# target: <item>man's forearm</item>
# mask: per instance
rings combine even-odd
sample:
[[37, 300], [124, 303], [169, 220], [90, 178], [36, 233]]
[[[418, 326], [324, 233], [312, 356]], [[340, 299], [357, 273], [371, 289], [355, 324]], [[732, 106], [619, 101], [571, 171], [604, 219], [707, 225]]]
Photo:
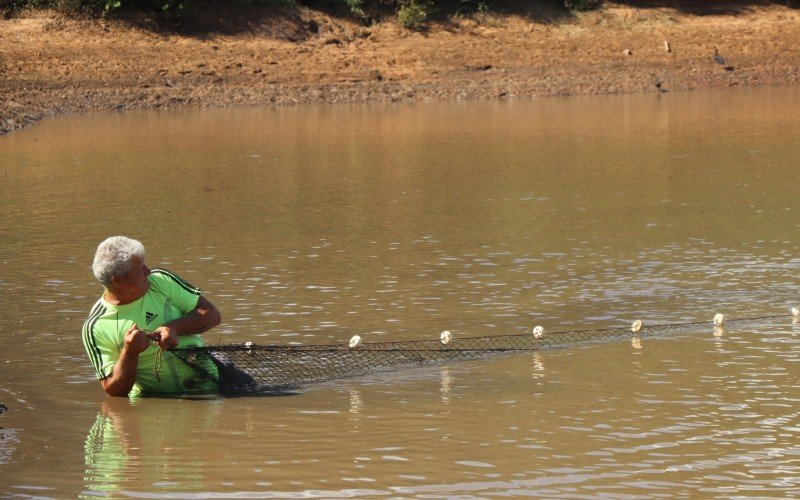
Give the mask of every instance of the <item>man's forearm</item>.
[[205, 332], [218, 325], [221, 321], [221, 315], [214, 305], [201, 296], [196, 307], [191, 311], [182, 317], [169, 322], [164, 325], [168, 327], [178, 335], [185, 335], [196, 334]]
[[106, 393], [111, 396], [127, 396], [136, 381], [136, 376], [139, 354], [123, 349], [117, 362], [114, 367], [110, 376], [100, 381]]

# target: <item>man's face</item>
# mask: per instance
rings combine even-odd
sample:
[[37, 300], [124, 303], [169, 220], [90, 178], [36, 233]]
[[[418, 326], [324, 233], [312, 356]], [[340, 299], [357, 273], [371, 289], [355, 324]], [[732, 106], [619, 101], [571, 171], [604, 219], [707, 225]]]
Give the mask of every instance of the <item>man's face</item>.
[[131, 269], [124, 275], [119, 277], [119, 281], [115, 284], [120, 290], [132, 300], [136, 300], [145, 295], [149, 287], [149, 282], [147, 278], [150, 273], [150, 269], [145, 265], [144, 260], [134, 256], [131, 261]]

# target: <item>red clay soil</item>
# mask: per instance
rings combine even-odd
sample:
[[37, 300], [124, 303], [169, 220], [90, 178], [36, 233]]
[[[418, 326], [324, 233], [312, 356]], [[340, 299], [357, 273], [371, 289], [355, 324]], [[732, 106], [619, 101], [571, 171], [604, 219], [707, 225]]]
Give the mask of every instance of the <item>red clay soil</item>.
[[[0, 21], [0, 134], [18, 129], [46, 116], [106, 109], [168, 108], [182, 106], [243, 106], [444, 99], [512, 98], [527, 96], [676, 91], [718, 87], [797, 84], [800, 73], [800, 10], [770, 2], [682, 2], [683, 8], [661, 7], [644, 1], [634, 6], [609, 1], [599, 10], [573, 15], [555, 8], [508, 9], [504, 14], [480, 14], [434, 23], [425, 31], [406, 30], [390, 19], [366, 28], [353, 20], [303, 8], [276, 10], [206, 8], [178, 30], [155, 25], [146, 16], [125, 14], [116, 18], [90, 19], [69, 17], [49, 11], [24, 12]], [[715, 46], [724, 61], [715, 61]]]

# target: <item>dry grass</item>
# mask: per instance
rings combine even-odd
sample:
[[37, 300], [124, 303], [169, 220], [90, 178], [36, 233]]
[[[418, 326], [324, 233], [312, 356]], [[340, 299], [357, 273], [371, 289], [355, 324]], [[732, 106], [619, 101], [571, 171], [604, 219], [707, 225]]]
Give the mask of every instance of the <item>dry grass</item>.
[[[406, 30], [390, 21], [367, 28], [321, 11], [303, 9], [213, 24], [225, 12], [209, 10], [196, 29], [212, 26], [213, 30], [186, 32], [167, 31], [140, 19], [79, 20], [46, 13], [6, 20], [0, 30], [0, 132], [16, 129], [47, 115], [107, 108], [130, 109], [193, 105], [212, 106], [480, 98], [686, 90], [730, 86], [800, 83], [800, 11], [774, 4], [731, 14], [698, 15], [667, 8], [640, 10], [612, 2], [597, 11], [571, 14], [530, 3], [528, 8], [501, 15], [482, 13], [436, 24], [423, 33]], [[712, 60], [715, 45], [736, 70], [728, 72]], [[664, 41], [671, 43], [672, 52], [665, 51]], [[662, 86], [654, 87], [654, 74]]]

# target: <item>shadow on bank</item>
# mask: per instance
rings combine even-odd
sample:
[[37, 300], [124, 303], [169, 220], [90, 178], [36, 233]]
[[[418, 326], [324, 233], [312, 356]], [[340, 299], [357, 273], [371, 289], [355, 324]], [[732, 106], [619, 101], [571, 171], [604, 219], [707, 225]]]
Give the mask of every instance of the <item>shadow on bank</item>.
[[[336, 22], [361, 25], [366, 31], [371, 25], [382, 22], [397, 22], [408, 29], [423, 33], [435, 25], [448, 29], [460, 19], [470, 18], [483, 25], [501, 22], [504, 15], [522, 17], [536, 24], [555, 25], [575, 21], [583, 10], [599, 10], [613, 6], [624, 6], [644, 10], [658, 9], [696, 16], [745, 14], [759, 7], [781, 6], [795, 9], [800, 7], [800, 0], [733, 0], [724, 2], [656, 0], [548, 0], [533, 2], [522, 0], [230, 0], [226, 2], [200, 0], [0, 0], [0, 12], [7, 18], [29, 8], [47, 8], [56, 10], [71, 18], [88, 19], [101, 18], [161, 34], [178, 34], [202, 38], [218, 35], [252, 34], [292, 42], [301, 42], [337, 28]], [[368, 36], [368, 31], [356, 35]]]
[[760, 7], [781, 6], [794, 9], [800, 8], [800, 1], [794, 0], [732, 0], [728, 1], [690, 0], [677, 1], [673, 0], [616, 0], [612, 2], [605, 2], [628, 6], [640, 9], [670, 9], [685, 14], [701, 16], [716, 15], [737, 15], [744, 14]]

